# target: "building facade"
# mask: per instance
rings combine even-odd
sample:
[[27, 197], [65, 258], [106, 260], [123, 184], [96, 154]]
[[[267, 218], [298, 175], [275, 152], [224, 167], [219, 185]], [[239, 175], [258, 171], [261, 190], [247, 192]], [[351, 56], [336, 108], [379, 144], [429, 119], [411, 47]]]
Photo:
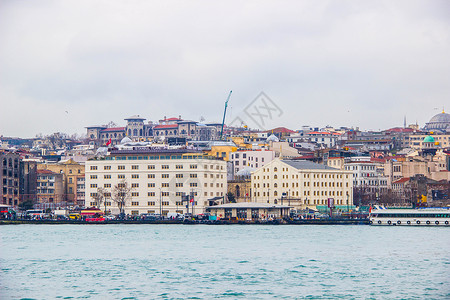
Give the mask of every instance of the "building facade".
[[[137, 215], [145, 213], [153, 213], [166, 215], [170, 213], [188, 213], [202, 213], [210, 202], [225, 197], [227, 190], [227, 170], [225, 161], [208, 156], [199, 151], [182, 149], [178, 150], [152, 149], [145, 149], [141, 150], [113, 150], [104, 159], [90, 160], [86, 162], [85, 206], [97, 206], [96, 199], [99, 187], [104, 189], [106, 201], [106, 209], [114, 214], [120, 213], [114, 199], [114, 188], [124, 184], [131, 188], [130, 194], [126, 201], [125, 214]], [[182, 201], [182, 195], [189, 195], [189, 201]]]
[[252, 201], [264, 203], [285, 204], [292, 206], [296, 209], [304, 209], [307, 207], [315, 207], [319, 205], [326, 205], [329, 198], [334, 199], [335, 206], [347, 206], [353, 204], [353, 183], [352, 172], [343, 170], [335, 169], [327, 166], [306, 161], [296, 160], [285, 160], [275, 159], [265, 166], [258, 169], [252, 173], [251, 181], [252, 189]]

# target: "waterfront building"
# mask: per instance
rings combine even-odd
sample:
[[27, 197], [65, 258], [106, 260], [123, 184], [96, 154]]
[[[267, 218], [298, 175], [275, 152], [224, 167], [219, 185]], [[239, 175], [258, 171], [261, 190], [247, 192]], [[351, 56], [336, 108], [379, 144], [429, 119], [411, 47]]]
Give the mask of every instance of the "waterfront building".
[[351, 157], [349, 162], [344, 163], [344, 170], [351, 171], [353, 174], [353, 187], [361, 190], [365, 193], [367, 193], [380, 196], [381, 193], [386, 193], [388, 188], [388, 177], [384, 175], [384, 161], [365, 156], [361, 157]]
[[[98, 206], [96, 199], [100, 187], [104, 189], [106, 200], [106, 209], [114, 214], [119, 213], [117, 205], [113, 200], [115, 187], [125, 185], [131, 188], [131, 192], [126, 201], [125, 214], [138, 215], [144, 213], [153, 213], [166, 215], [173, 212], [184, 213], [203, 213], [206, 207], [224, 200], [227, 189], [227, 168], [224, 160], [206, 155], [199, 150], [149, 148], [141, 147], [136, 150], [112, 150], [104, 157], [90, 160], [86, 162], [85, 207]], [[183, 194], [189, 197], [187, 198], [182, 199]]]
[[73, 205], [77, 204], [81, 200], [77, 199], [78, 194], [77, 190], [78, 178], [84, 178], [84, 174], [85, 170], [84, 164], [78, 163], [71, 159], [64, 161], [60, 161], [56, 163], [46, 163], [38, 164], [38, 170], [49, 170], [55, 173], [62, 174], [62, 180], [63, 188], [62, 199], [59, 199], [59, 202], [65, 202], [69, 205]]
[[0, 173], [0, 184], [1, 200], [1, 204], [14, 205], [14, 206], [19, 204], [19, 200], [20, 190], [19, 186], [20, 170], [20, 157], [18, 154], [7, 151], [0, 151], [0, 160], [2, 169]]
[[329, 198], [333, 198], [335, 206], [340, 207], [353, 205], [353, 180], [351, 171], [341, 170], [329, 167], [328, 166], [302, 160], [287, 160], [275, 159], [265, 166], [260, 168], [253, 172], [251, 177], [252, 193], [252, 201], [261, 203], [278, 204], [287, 204], [297, 209], [304, 209], [308, 207], [314, 208], [320, 205], [326, 205]]
[[66, 205], [64, 195], [64, 181], [62, 173], [58, 173], [45, 169], [37, 169], [37, 202], [34, 207], [44, 209], [49, 208], [54, 209], [58, 207]]

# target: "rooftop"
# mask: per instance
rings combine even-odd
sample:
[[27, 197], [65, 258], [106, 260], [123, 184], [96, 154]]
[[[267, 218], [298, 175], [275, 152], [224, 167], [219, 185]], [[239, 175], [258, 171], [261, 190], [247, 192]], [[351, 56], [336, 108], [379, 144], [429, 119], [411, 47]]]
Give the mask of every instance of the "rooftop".
[[310, 161], [302, 160], [281, 160], [282, 162], [287, 164], [297, 169], [302, 170], [339, 170], [325, 165], [315, 163]]

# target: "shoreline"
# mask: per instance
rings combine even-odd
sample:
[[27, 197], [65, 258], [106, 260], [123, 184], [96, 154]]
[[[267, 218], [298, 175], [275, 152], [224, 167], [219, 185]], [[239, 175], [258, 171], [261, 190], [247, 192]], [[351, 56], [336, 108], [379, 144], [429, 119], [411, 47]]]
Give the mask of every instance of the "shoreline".
[[110, 220], [99, 222], [84, 221], [64, 220], [0, 220], [0, 225], [19, 225], [23, 224], [42, 225], [110, 225], [123, 224], [138, 225], [136, 224], [158, 225], [165, 224], [170, 225], [174, 224], [179, 225], [369, 225], [369, 219], [312, 219], [310, 220], [301, 220], [297, 221], [287, 220], [277, 220], [260, 222], [258, 221], [239, 221], [231, 220], [208, 221], [194, 220], [193, 221], [183, 220], [185, 221], [177, 220]]

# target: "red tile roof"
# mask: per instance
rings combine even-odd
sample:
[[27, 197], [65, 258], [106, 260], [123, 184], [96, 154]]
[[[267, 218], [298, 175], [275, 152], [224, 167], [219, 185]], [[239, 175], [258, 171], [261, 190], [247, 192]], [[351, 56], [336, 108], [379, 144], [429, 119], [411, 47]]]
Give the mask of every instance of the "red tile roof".
[[176, 124], [170, 124], [166, 125], [158, 125], [153, 128], [155, 129], [177, 129], [178, 127], [178, 125]]
[[265, 131], [264, 133], [295, 133], [295, 131], [289, 129], [284, 127], [277, 127], [279, 128], [275, 128], [270, 130]]
[[127, 127], [117, 127], [113, 128], [107, 128], [101, 131], [103, 132], [118, 131], [125, 131], [125, 128]]
[[42, 170], [37, 170], [37, 173], [40, 174], [55, 174], [55, 173], [49, 170], [45, 169], [40, 169]]
[[406, 178], [402, 178], [398, 180], [393, 182], [393, 184], [397, 184], [406, 182], [410, 180], [410, 178], [408, 177], [404, 177]]

